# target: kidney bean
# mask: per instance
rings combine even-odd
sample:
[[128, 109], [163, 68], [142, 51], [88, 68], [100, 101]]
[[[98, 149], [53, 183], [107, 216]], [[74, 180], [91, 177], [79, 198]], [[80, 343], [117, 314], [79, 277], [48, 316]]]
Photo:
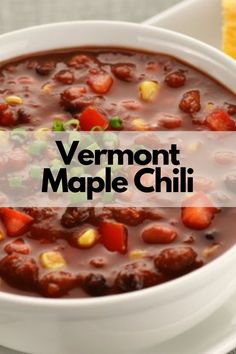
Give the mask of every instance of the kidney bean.
[[33, 218], [35, 222], [39, 222], [40, 221], [51, 217], [56, 215], [56, 209], [47, 207], [49, 208], [43, 207], [45, 208], [31, 207], [24, 207], [20, 209], [25, 212], [25, 213], [29, 215]]
[[164, 218], [164, 214], [163, 211], [162, 211], [158, 208], [150, 208], [146, 207], [148, 208], [144, 208], [146, 217], [147, 219], [156, 221], [160, 220]]
[[87, 55], [83, 54], [79, 54], [74, 56], [68, 61], [68, 66], [75, 67], [77, 69], [78, 69], [84, 66], [87, 67], [92, 63], [92, 58]]
[[54, 298], [56, 298], [64, 296], [68, 294], [72, 289], [76, 288], [79, 284], [79, 278], [72, 274], [68, 272], [60, 271], [56, 271], [46, 274], [39, 279], [39, 290], [43, 296]]
[[160, 122], [163, 127], [167, 129], [176, 129], [181, 127], [183, 123], [183, 119], [181, 117], [175, 116], [168, 114], [170, 115], [164, 115], [161, 119], [160, 117]]
[[94, 258], [90, 260], [90, 265], [96, 268], [104, 268], [102, 267], [106, 266], [107, 262], [105, 258], [103, 257], [94, 257]]
[[57, 220], [52, 218], [48, 218], [32, 225], [30, 229], [30, 236], [31, 238], [51, 242], [58, 240], [56, 239], [65, 238], [69, 238], [70, 234], [69, 232], [59, 225]]
[[22, 76], [18, 78], [18, 82], [22, 85], [26, 85], [27, 86], [35, 83], [35, 81], [32, 77], [28, 76]]
[[36, 67], [35, 69], [37, 73], [38, 74], [42, 76], [46, 76], [50, 74], [55, 68], [56, 65], [54, 61], [49, 61], [47, 62], [39, 63]]
[[9, 243], [4, 247], [4, 251], [9, 254], [11, 254], [15, 252], [18, 253], [24, 254], [26, 255], [30, 253], [31, 251], [30, 247], [24, 240], [20, 238], [15, 240], [10, 243]]
[[74, 112], [79, 112], [83, 109], [91, 105], [96, 105], [96, 103], [102, 101], [102, 98], [98, 96], [92, 96], [87, 94], [85, 95], [87, 91], [86, 87], [72, 87], [68, 89], [67, 89], [61, 93], [61, 97], [60, 101], [62, 106], [67, 110], [71, 110]]
[[38, 279], [38, 267], [34, 258], [14, 253], [15, 254], [8, 255], [2, 259], [1, 258], [0, 265], [0, 276], [7, 282], [13, 286], [22, 289], [28, 290], [33, 289], [36, 287]]
[[117, 78], [122, 81], [129, 82], [134, 81], [135, 79], [135, 72], [136, 66], [133, 64], [129, 64], [129, 63], [127, 64], [118, 64], [113, 66], [112, 68], [112, 72], [116, 78]]
[[180, 102], [179, 107], [183, 112], [191, 114], [196, 113], [201, 110], [200, 95], [200, 91], [198, 90], [190, 90], [192, 91], [185, 92]]
[[29, 70], [35, 69], [39, 64], [37, 60], [35, 59], [30, 59], [26, 61], [26, 68]]
[[109, 289], [106, 279], [102, 274], [97, 274], [91, 273], [85, 278], [83, 286], [85, 291], [90, 295], [93, 296], [101, 296], [106, 295]]
[[171, 276], [177, 276], [185, 273], [190, 271], [193, 267], [197, 257], [197, 253], [190, 247], [186, 246], [177, 246], [179, 247], [165, 249], [155, 258], [154, 262], [157, 269], [164, 274]]
[[181, 71], [174, 71], [176, 72], [172, 72], [165, 76], [165, 82], [169, 87], [176, 88], [184, 86], [184, 85], [186, 81], [186, 75]]
[[67, 228], [71, 228], [77, 226], [86, 221], [90, 218], [91, 212], [91, 208], [82, 208], [72, 207], [68, 207], [64, 213], [61, 218], [61, 225]]
[[122, 106], [128, 110], [134, 111], [138, 110], [142, 108], [142, 104], [139, 102], [135, 100], [129, 99], [131, 100], [125, 100], [121, 102]]
[[55, 76], [54, 77], [55, 80], [63, 84], [68, 85], [73, 84], [73, 83], [75, 79], [74, 74], [69, 70], [62, 70], [58, 72], [57, 72]]
[[87, 91], [86, 87], [82, 86], [73, 86], [63, 91], [61, 95], [62, 100], [66, 102], [70, 102], [74, 100], [75, 99], [79, 98], [82, 94], [86, 93]]
[[113, 211], [113, 217], [114, 217], [116, 221], [126, 224], [126, 225], [135, 226], [140, 224], [144, 221], [145, 217], [145, 213], [144, 209], [138, 208], [114, 208]]
[[235, 163], [236, 159], [236, 153], [232, 151], [219, 151], [214, 154], [214, 160], [218, 163], [224, 165], [229, 165]]
[[227, 113], [230, 115], [235, 115], [236, 113], [236, 105], [234, 104], [227, 103], [225, 104], [227, 108]]
[[113, 212], [111, 208], [103, 207], [105, 208], [99, 208], [95, 207], [97, 208], [90, 208], [90, 221], [95, 224], [96, 224], [103, 221], [107, 219], [112, 219], [113, 217]]
[[155, 61], [152, 61], [148, 62], [145, 66], [145, 68], [147, 71], [156, 72], [161, 70], [161, 67], [159, 63]]
[[89, 79], [88, 77], [87, 83], [94, 92], [99, 94], [103, 94], [107, 93], [110, 89], [113, 83], [113, 80], [110, 74], [107, 73], [102, 71], [92, 75], [90, 73]]
[[145, 243], [154, 244], [164, 244], [173, 242], [177, 237], [178, 236], [176, 230], [172, 227], [164, 225], [153, 225], [155, 226], [148, 227], [143, 231], [141, 236], [143, 240]]
[[29, 124], [31, 121], [32, 117], [30, 113], [29, 113], [24, 109], [19, 109], [18, 111], [17, 109], [16, 122], [18, 124]]

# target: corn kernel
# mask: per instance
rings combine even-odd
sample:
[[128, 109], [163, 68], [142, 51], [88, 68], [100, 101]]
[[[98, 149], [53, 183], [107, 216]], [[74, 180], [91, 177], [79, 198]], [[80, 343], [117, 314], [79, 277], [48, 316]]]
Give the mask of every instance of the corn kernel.
[[132, 125], [134, 129], [135, 130], [140, 131], [144, 131], [148, 130], [148, 127], [146, 123], [143, 119], [139, 118], [135, 118], [137, 119], [133, 119], [132, 124]]
[[196, 152], [200, 149], [202, 145], [201, 142], [195, 142], [189, 145], [188, 146], [187, 148], [188, 152], [192, 153]]
[[140, 98], [145, 101], [148, 102], [153, 102], [156, 98], [160, 90], [160, 86], [159, 83], [152, 81], [142, 81], [144, 82], [140, 83], [139, 88]]
[[46, 128], [41, 128], [35, 131], [34, 133], [34, 137], [38, 140], [47, 140], [48, 134], [48, 133], [50, 130], [51, 129], [44, 127]]
[[13, 106], [18, 105], [24, 104], [23, 103], [23, 99], [21, 97], [14, 95], [8, 95], [10, 96], [6, 96], [5, 99], [6, 103]]
[[134, 250], [129, 253], [129, 257], [132, 259], [137, 259], [144, 258], [146, 255], [147, 254], [146, 251], [138, 249], [137, 249], [135, 250]]
[[210, 102], [208, 102], [206, 106], [206, 107], [207, 110], [211, 110], [215, 108], [215, 107], [214, 103]]
[[65, 260], [61, 253], [60, 252], [52, 251], [48, 251], [50, 252], [45, 252], [40, 255], [40, 261], [43, 267], [49, 269], [58, 269], [64, 267], [66, 264]]
[[219, 245], [221, 244], [215, 244], [213, 245], [212, 245], [208, 247], [203, 250], [203, 256], [206, 258], [214, 257], [218, 253], [221, 246]]
[[78, 237], [78, 245], [82, 248], [89, 248], [93, 246], [95, 244], [97, 237], [96, 231], [93, 229], [89, 229], [84, 232]]
[[48, 94], [52, 93], [54, 86], [53, 84], [48, 83], [42, 86], [42, 91], [47, 94]]

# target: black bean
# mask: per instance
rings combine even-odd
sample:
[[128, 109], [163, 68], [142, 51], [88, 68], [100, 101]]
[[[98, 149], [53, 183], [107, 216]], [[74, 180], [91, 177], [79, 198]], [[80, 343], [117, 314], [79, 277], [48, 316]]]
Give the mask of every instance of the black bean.
[[95, 274], [91, 273], [85, 278], [84, 283], [84, 289], [89, 295], [94, 296], [99, 296], [106, 295], [107, 292], [109, 287], [108, 287], [106, 279], [102, 274]]

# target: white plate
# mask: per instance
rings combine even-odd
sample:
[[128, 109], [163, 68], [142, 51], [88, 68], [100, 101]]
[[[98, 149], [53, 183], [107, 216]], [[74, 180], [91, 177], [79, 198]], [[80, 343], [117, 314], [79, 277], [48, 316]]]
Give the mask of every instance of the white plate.
[[[146, 353], [138, 353], [141, 354], [225, 354], [236, 346], [236, 294], [223, 306], [213, 315], [193, 329], [167, 342], [149, 349]], [[184, 33], [199, 39], [219, 48], [221, 47], [221, 13], [220, 0], [186, 0], [181, 3], [145, 21], [144, 23], [158, 26], [170, 29]], [[0, 354], [16, 354], [18, 353], [4, 348], [0, 348]], [[126, 354], [133, 354], [131, 353], [123, 353]]]
[[161, 13], [143, 22], [143, 23], [162, 27], [180, 32], [201, 40], [209, 44], [218, 48], [221, 48], [221, 30], [222, 26], [221, 5], [221, 0], [185, 0]]

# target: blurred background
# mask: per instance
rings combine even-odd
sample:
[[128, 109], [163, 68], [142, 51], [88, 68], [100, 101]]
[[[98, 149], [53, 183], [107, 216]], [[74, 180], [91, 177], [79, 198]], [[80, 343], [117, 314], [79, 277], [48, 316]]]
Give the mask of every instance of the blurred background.
[[75, 20], [87, 20], [91, 19], [114, 20], [141, 22], [150, 17], [181, 1], [179, 0], [0, 0], [0, 33], [1, 33], [29, 26], [52, 22]]

